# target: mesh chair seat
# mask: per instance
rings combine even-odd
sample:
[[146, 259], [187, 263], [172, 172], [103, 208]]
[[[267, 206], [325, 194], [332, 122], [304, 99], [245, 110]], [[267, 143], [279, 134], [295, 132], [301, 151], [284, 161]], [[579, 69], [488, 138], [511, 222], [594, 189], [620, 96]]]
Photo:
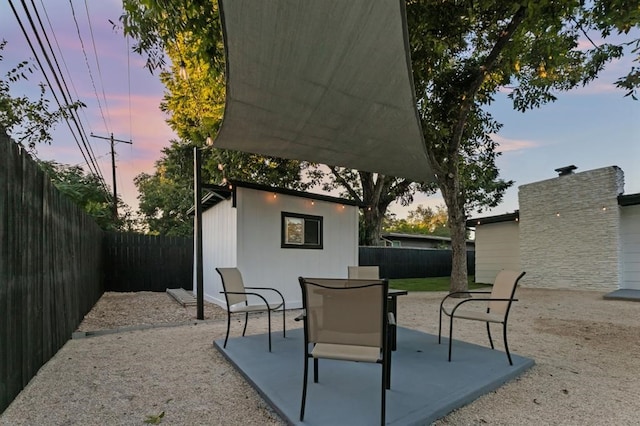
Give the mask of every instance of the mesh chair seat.
[[268, 310], [276, 310], [283, 306], [283, 303], [266, 304], [254, 305], [246, 305], [243, 303], [238, 303], [240, 304], [233, 305], [228, 308], [231, 313], [254, 312], [264, 312]]
[[317, 343], [310, 354], [315, 358], [322, 358], [375, 363], [381, 361], [381, 351], [379, 347], [373, 347], [354, 345], [335, 344], [323, 343]]

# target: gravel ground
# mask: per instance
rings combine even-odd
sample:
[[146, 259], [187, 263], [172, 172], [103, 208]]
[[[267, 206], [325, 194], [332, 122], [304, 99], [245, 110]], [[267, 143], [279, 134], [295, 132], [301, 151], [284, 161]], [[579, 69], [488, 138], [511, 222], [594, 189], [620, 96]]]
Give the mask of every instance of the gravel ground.
[[[212, 340], [224, 337], [226, 322], [224, 310], [209, 304], [205, 305], [205, 321], [195, 321], [195, 307], [183, 308], [165, 293], [106, 293], [79, 327], [79, 331], [118, 330], [98, 333], [93, 337], [70, 340], [46, 365], [0, 417], [0, 425], [142, 425], [163, 413], [162, 425], [279, 425], [284, 423], [212, 346]], [[536, 365], [522, 376], [438, 421], [437, 425], [640, 425], [637, 413], [640, 399], [640, 302], [602, 300], [602, 292], [551, 290], [521, 288], [510, 319], [509, 331], [511, 352], [535, 359]], [[444, 293], [413, 293], [399, 299], [399, 325], [437, 334], [437, 306]], [[456, 328], [456, 338], [487, 345], [483, 324], [467, 322]], [[266, 316], [253, 316], [247, 334], [266, 332]], [[240, 335], [241, 323], [239, 319], [232, 322], [232, 336]], [[296, 311], [287, 314], [287, 328], [300, 327], [293, 321]], [[177, 325], [158, 328], [152, 325]], [[274, 320], [276, 330], [282, 323]]]

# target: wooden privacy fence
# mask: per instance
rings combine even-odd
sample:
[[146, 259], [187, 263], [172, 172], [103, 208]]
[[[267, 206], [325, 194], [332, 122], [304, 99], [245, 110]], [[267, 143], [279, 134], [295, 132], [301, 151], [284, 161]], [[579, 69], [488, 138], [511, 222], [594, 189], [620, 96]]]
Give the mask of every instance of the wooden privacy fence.
[[56, 190], [47, 177], [25, 151], [9, 139], [0, 128], [0, 414], [37, 372], [64, 344], [102, 294], [102, 231], [89, 216]]
[[183, 288], [189, 290], [193, 289], [193, 238], [181, 237], [155, 236], [127, 233], [105, 233], [105, 290], [121, 292], [142, 291], [164, 291], [168, 288]]
[[[378, 265], [380, 269], [380, 276], [391, 279], [447, 276], [451, 275], [452, 259], [452, 250], [443, 250], [408, 248], [382, 247], [370, 247], [360, 246], [359, 251], [359, 264], [363, 266], [370, 265]], [[468, 250], [467, 255], [467, 270], [469, 275], [473, 275], [475, 271], [475, 251]]]

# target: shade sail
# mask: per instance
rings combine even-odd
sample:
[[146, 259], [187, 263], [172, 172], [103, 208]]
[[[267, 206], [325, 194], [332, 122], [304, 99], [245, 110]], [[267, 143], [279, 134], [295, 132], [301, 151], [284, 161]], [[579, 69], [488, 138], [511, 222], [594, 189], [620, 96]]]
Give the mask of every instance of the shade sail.
[[427, 158], [417, 111], [411, 71], [403, 0], [220, 0], [220, 5], [227, 58], [227, 97], [223, 123], [214, 143], [216, 147], [292, 159], [302, 160], [407, 178], [417, 181], [433, 181], [433, 174]]

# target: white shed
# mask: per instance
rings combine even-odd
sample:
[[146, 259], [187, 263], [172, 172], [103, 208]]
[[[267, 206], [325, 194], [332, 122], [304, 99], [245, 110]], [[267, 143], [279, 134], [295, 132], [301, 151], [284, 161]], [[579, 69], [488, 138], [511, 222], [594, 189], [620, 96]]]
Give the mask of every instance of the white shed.
[[[202, 228], [203, 234], [203, 299], [224, 306], [224, 297], [220, 292], [223, 286], [215, 267], [239, 267], [246, 286], [275, 287], [283, 293], [288, 309], [302, 307], [298, 276], [337, 278], [346, 277], [348, 265], [358, 265], [358, 207], [354, 201], [322, 195], [235, 181], [226, 186], [207, 188], [208, 194], [203, 200]], [[194, 277], [194, 289], [198, 288]]]

